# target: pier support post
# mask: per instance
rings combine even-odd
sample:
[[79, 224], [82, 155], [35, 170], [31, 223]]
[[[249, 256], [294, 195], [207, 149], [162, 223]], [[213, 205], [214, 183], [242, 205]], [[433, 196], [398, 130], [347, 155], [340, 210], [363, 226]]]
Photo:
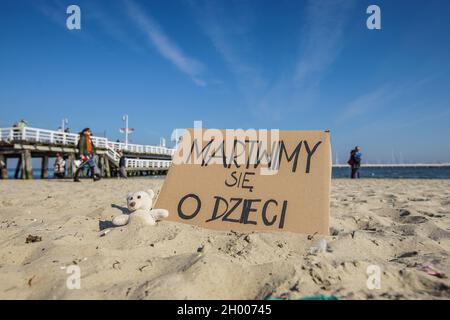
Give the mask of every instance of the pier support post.
[[105, 175], [106, 171], [105, 156], [103, 155], [101, 155], [99, 160], [100, 164], [100, 175], [103, 177], [107, 176]]
[[31, 153], [29, 150], [25, 150], [24, 152], [25, 162], [25, 179], [33, 179], [32, 164], [32, 160]]
[[104, 157], [105, 163], [106, 177], [109, 178], [111, 177], [110, 165], [109, 160], [105, 155]]
[[23, 156], [22, 152], [19, 157], [15, 171], [14, 177], [15, 179], [19, 179], [20, 178], [20, 174], [22, 170]]
[[69, 178], [73, 178], [73, 176], [75, 172], [74, 163], [75, 159], [75, 155], [72, 153], [71, 152], [68, 156], [67, 161], [68, 174], [67, 172]]
[[48, 167], [49, 157], [46, 155], [42, 157], [41, 168], [41, 178], [43, 179], [47, 179], [48, 177]]
[[0, 178], [3, 179], [8, 179], [7, 163], [7, 159], [4, 155], [0, 155]]

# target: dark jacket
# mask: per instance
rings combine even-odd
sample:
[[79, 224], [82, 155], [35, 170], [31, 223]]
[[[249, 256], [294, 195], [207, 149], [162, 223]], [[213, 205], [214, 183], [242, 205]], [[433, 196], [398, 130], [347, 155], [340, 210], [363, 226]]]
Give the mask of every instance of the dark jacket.
[[349, 158], [348, 164], [353, 168], [360, 168], [361, 164], [361, 154], [355, 150], [352, 150], [350, 154], [350, 160]]
[[96, 149], [94, 144], [93, 143], [91, 139], [91, 143], [92, 151], [90, 154], [88, 151], [87, 140], [84, 134], [80, 134], [80, 138], [78, 142], [78, 146], [77, 147], [79, 151], [78, 152], [79, 155], [85, 155], [94, 154], [96, 153]]
[[119, 167], [125, 167], [126, 165], [126, 158], [125, 156], [121, 156], [119, 162]]

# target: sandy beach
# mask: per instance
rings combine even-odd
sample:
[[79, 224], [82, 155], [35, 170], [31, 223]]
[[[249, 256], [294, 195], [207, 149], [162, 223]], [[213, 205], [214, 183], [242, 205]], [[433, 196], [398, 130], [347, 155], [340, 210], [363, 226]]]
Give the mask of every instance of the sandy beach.
[[[100, 231], [110, 227], [111, 218], [122, 213], [127, 192], [149, 189], [158, 191], [164, 179], [134, 179], [124, 180], [106, 179], [96, 183], [86, 180], [78, 184], [67, 181], [0, 181], [0, 299], [264, 299], [268, 297], [295, 299], [315, 295], [333, 295], [341, 299], [450, 299], [450, 208], [450, 180], [333, 180], [331, 203], [331, 236], [326, 236], [285, 233], [246, 233], [213, 231], [173, 222], [162, 221], [156, 226], [143, 226], [137, 223], [115, 229], [100, 238]], [[381, 289], [368, 290], [366, 268], [372, 264], [381, 267]], [[80, 266], [82, 288], [69, 290], [66, 285], [70, 265]], [[313, 253], [310, 248], [317, 245], [324, 238], [328, 246], [326, 252]], [[428, 264], [447, 276], [429, 274], [422, 269]], [[25, 243], [29, 235], [40, 237], [40, 241]]]

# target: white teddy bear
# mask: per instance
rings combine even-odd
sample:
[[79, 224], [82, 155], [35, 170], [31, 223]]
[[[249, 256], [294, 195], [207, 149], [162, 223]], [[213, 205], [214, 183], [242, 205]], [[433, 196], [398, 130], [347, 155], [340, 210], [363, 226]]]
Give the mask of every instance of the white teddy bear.
[[154, 193], [151, 189], [147, 191], [141, 191], [133, 193], [128, 194], [127, 199], [127, 207], [130, 213], [131, 214], [123, 214], [114, 218], [112, 222], [115, 226], [122, 226], [127, 224], [130, 219], [138, 218], [142, 220], [147, 224], [151, 225], [155, 225], [157, 219], [164, 218], [168, 217], [169, 213], [166, 209], [152, 209]]

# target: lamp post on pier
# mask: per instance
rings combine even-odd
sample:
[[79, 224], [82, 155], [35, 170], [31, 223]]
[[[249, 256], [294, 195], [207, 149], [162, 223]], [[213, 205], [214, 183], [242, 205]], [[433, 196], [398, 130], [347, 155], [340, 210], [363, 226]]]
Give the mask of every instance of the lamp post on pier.
[[67, 118], [63, 118], [61, 124], [61, 131], [64, 132], [65, 132], [65, 127], [68, 123], [68, 119]]
[[125, 134], [125, 148], [129, 147], [128, 146], [128, 134], [129, 134], [135, 131], [134, 130], [133, 128], [129, 128], [128, 123], [128, 115], [124, 115], [122, 118], [123, 122], [124, 120], [125, 128], [120, 128], [120, 132]]

